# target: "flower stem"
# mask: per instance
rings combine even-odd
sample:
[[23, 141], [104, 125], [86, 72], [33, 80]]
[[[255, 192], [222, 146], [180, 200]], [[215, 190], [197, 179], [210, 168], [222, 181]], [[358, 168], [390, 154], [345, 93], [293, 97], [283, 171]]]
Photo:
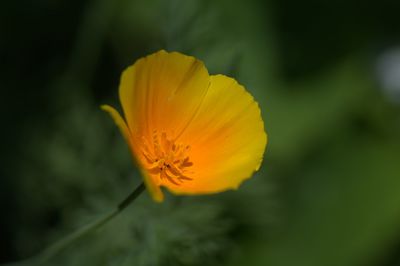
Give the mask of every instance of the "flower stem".
[[56, 242], [38, 254], [32, 257], [25, 260], [13, 263], [7, 264], [2, 265], [4, 266], [14, 266], [41, 265], [53, 257], [79, 239], [88, 234], [98, 229], [116, 216], [126, 208], [132, 202], [145, 190], [145, 186], [143, 182], [129, 195], [114, 209], [100, 217], [96, 220], [84, 226], [76, 231], [65, 237]]

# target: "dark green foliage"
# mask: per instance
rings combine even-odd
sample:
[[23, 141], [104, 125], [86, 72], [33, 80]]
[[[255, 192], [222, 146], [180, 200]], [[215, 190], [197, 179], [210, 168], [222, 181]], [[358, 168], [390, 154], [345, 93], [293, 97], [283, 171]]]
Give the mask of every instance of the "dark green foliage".
[[215, 195], [196, 197], [176, 197], [168, 193], [164, 204], [154, 203], [146, 193], [113, 220], [99, 230], [84, 237], [49, 261], [47, 265], [136, 265], [171, 265], [376, 266], [399, 266], [400, 220], [400, 141], [399, 106], [385, 96], [374, 71], [377, 55], [396, 42], [400, 33], [395, 12], [400, 6], [392, 1], [356, 3], [341, 1], [329, 3], [314, 1], [190, 1], [178, 0], [122, 1], [95, 0], [87, 2], [65, 1], [10, 2], [0, 9], [1, 42], [0, 105], [2, 150], [0, 178], [0, 263], [29, 256], [113, 208], [142, 181], [132, 161], [129, 150], [110, 118], [99, 109], [100, 104], [107, 103], [118, 106], [118, 85], [120, 72], [137, 59], [159, 49], [176, 50], [196, 56], [204, 61], [211, 74], [222, 73], [233, 76], [253, 94], [260, 105], [269, 137], [269, 143], [262, 169], [237, 190]]

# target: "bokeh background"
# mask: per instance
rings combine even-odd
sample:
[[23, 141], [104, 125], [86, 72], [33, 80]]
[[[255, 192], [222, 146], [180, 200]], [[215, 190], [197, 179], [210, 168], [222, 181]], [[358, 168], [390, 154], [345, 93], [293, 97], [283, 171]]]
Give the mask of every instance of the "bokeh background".
[[234, 77], [252, 93], [260, 104], [269, 138], [269, 143], [262, 168], [237, 191], [202, 197], [177, 197], [169, 195], [163, 204], [155, 204], [145, 193], [123, 213], [100, 230], [83, 238], [51, 260], [48, 265], [134, 265], [325, 266], [400, 266], [400, 2], [392, 0], [370, 1], [273, 0], [263, 1], [107, 0], [76, 1], [23, 0], [2, 2], [0, 10], [0, 83], [1, 150], [0, 165], [0, 263], [28, 257], [116, 205], [140, 183], [141, 178], [132, 164], [128, 148], [110, 118], [99, 109], [100, 104], [107, 103], [118, 106], [117, 90], [121, 71], [137, 59], [160, 49], [179, 51], [203, 59], [211, 74], [223, 73]]

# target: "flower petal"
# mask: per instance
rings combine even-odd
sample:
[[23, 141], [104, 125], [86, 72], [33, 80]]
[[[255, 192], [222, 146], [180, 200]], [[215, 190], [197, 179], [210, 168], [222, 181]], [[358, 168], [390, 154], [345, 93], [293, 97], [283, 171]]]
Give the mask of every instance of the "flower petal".
[[157, 202], [161, 202], [164, 200], [164, 196], [156, 180], [154, 180], [154, 177], [153, 177], [147, 173], [145, 169], [141, 168], [140, 169], [141, 173], [144, 179], [145, 184], [153, 200]]
[[132, 66], [126, 69], [122, 74], [119, 92], [122, 105], [128, 125], [132, 133], [147, 136], [151, 136], [155, 130], [175, 129], [173, 134], [179, 134], [190, 123], [199, 107], [207, 91], [209, 84], [209, 76], [207, 71], [202, 62], [192, 57], [181, 54], [176, 52], [168, 53], [162, 50], [139, 60]]
[[180, 194], [193, 194], [214, 193], [230, 189], [236, 189], [243, 181], [251, 176], [260, 166], [267, 142], [267, 136], [264, 129], [264, 125], [258, 105], [247, 91], [233, 79], [222, 75], [211, 76], [210, 87], [196, 116], [180, 139], [184, 143], [191, 145], [190, 159], [193, 163], [192, 169], [193, 173], [189, 176], [194, 180], [182, 182], [179, 186], [166, 182], [162, 184], [173, 192]]
[[131, 147], [131, 138], [129, 130], [124, 120], [120, 115], [118, 111], [112, 107], [108, 105], [102, 105], [101, 108], [102, 110], [107, 112], [112, 118], [120, 130], [124, 138]]
[[209, 75], [202, 62], [192, 57], [175, 52], [169, 53], [163, 50], [138, 60], [135, 64], [127, 68], [122, 74], [120, 83], [119, 92], [120, 99], [131, 136], [133, 154], [138, 162], [149, 190], [154, 200], [162, 202], [163, 196], [159, 187], [160, 183], [160, 178], [147, 172], [143, 156], [143, 139], [150, 140], [152, 139], [154, 132], [168, 132], [168, 134], [176, 136], [181, 134], [196, 114], [207, 92], [209, 84]]
[[[102, 104], [101, 109], [109, 113], [112, 118], [120, 130], [123, 136], [128, 144], [130, 149], [133, 156], [134, 163], [137, 164], [136, 158], [134, 154], [132, 139], [130, 132], [124, 120], [120, 115], [119, 112], [112, 107], [108, 105], [103, 105]], [[163, 200], [163, 195], [158, 185], [153, 181], [151, 176], [147, 175], [142, 169], [142, 175], [143, 175], [146, 186], [150, 193], [150, 194], [155, 201], [160, 202]]]

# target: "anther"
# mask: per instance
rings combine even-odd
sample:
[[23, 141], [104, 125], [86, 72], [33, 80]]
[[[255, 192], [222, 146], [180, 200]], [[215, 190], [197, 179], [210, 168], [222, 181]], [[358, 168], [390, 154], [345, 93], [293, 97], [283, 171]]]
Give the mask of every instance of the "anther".
[[184, 145], [181, 143], [175, 143], [167, 138], [166, 132], [162, 132], [159, 135], [157, 131], [154, 131], [150, 142], [143, 138], [143, 149], [142, 153], [145, 159], [148, 163], [148, 169], [151, 174], [158, 175], [161, 180], [166, 180], [176, 185], [179, 185], [183, 182], [192, 180], [192, 178], [188, 177], [188, 168], [193, 165], [189, 158], [188, 153], [190, 149], [190, 145]]

